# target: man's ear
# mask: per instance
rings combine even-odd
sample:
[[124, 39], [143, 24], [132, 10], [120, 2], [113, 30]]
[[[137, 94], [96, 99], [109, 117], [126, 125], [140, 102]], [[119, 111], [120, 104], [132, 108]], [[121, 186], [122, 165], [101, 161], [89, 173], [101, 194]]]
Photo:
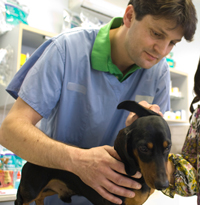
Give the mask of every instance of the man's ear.
[[134, 5], [128, 5], [125, 11], [125, 13], [123, 19], [124, 25], [128, 28], [132, 27], [131, 26], [132, 21], [135, 19], [135, 12], [133, 6]]

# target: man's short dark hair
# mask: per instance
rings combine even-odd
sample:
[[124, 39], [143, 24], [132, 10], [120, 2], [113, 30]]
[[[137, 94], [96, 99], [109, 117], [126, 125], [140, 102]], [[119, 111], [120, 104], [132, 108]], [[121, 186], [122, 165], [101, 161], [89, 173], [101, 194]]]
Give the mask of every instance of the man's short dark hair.
[[141, 20], [142, 20], [144, 16], [148, 15], [152, 15], [156, 18], [165, 18], [170, 20], [174, 20], [176, 23], [176, 27], [181, 26], [183, 26], [182, 27], [184, 31], [184, 38], [188, 41], [192, 41], [196, 30], [197, 19], [196, 14], [196, 10], [193, 3], [192, 4], [192, 0], [130, 0], [128, 4], [129, 6], [129, 4], [133, 5], [136, 15], [136, 20], [140, 21]]

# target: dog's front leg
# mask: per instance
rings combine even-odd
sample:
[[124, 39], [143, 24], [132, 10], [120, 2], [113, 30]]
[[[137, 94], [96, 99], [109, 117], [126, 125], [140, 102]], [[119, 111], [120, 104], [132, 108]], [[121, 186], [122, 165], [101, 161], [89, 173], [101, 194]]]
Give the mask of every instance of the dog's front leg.
[[44, 198], [40, 198], [40, 199], [35, 200], [36, 205], [44, 205]]

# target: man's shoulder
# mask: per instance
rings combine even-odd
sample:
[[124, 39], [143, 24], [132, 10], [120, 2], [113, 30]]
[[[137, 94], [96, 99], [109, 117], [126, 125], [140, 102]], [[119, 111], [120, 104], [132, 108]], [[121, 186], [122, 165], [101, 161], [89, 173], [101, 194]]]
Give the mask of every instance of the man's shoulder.
[[57, 39], [69, 39], [67, 38], [73, 39], [73, 38], [78, 40], [78, 38], [81, 38], [83, 41], [82, 37], [86, 36], [86, 40], [88, 38], [96, 38], [96, 36], [99, 31], [99, 29], [97, 28], [89, 28], [78, 27], [70, 29], [64, 31], [54, 38]]
[[74, 50], [80, 49], [81, 50], [85, 48], [86, 50], [91, 48], [93, 45], [99, 30], [99, 29], [92, 28], [88, 28], [76, 27], [78, 28], [69, 29], [52, 38], [53, 43], [63, 52], [65, 52], [70, 48], [71, 51]]

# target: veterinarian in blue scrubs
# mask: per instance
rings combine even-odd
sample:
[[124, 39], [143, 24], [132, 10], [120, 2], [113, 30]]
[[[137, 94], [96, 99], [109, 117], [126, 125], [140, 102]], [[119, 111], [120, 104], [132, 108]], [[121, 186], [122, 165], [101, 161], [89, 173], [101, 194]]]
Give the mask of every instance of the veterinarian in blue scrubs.
[[[168, 5], [167, 0], [132, 0], [127, 7], [123, 18], [114, 18], [106, 25], [100, 29], [75, 28], [65, 32], [45, 42], [29, 59], [15, 76], [7, 88], [8, 92], [17, 100], [3, 123], [0, 132], [0, 143], [27, 161], [44, 166], [70, 171], [76, 174], [86, 183], [107, 199], [119, 205], [122, 201], [113, 194], [128, 197], [134, 197], [134, 192], [122, 187], [140, 189], [141, 185], [119, 174], [125, 174], [124, 165], [119, 161], [119, 157], [112, 146], [119, 130], [125, 127], [125, 122], [129, 113], [125, 111], [116, 109], [117, 105], [124, 100], [146, 101], [146, 107], [162, 113], [170, 109], [170, 99], [169, 95], [170, 77], [168, 65], [164, 57], [170, 52], [174, 45], [180, 41], [184, 35], [186, 40], [191, 41], [196, 30], [196, 14], [193, 3], [189, 0], [186, 7], [186, 0], [176, 0]], [[45, 199], [45, 205], [59, 205], [64, 204], [56, 195]], [[74, 196], [71, 204], [91, 205], [85, 198]], [[41, 120], [40, 129], [36, 128], [35, 124]], [[141, 177], [138, 172], [135, 177]], [[70, 145], [81, 147], [78, 148]]]

